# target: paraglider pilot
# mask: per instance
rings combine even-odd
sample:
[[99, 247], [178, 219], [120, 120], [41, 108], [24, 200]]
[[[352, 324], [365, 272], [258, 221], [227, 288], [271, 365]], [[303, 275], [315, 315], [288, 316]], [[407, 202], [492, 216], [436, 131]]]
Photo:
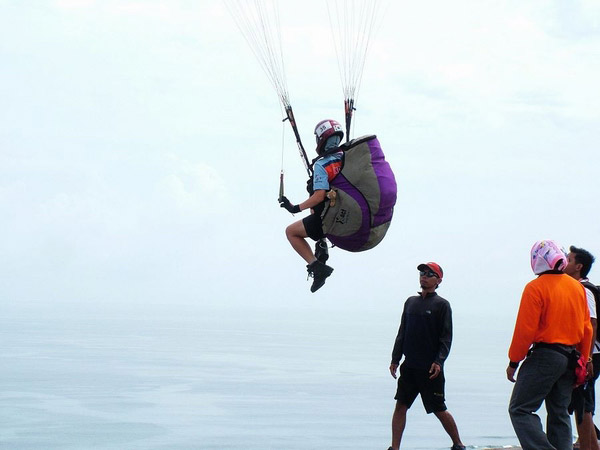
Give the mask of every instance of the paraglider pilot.
[[[284, 196], [279, 199], [280, 207], [284, 208], [293, 214], [309, 209], [311, 210], [311, 214], [303, 219], [293, 223], [286, 228], [286, 235], [293, 248], [307, 263], [308, 274], [313, 277], [311, 292], [315, 292], [324, 285], [326, 279], [333, 272], [333, 268], [325, 264], [328, 257], [324, 233], [322, 227], [321, 214], [324, 210], [327, 192], [330, 188], [330, 183], [341, 170], [343, 163], [343, 151], [338, 147], [344, 135], [342, 127], [337, 121], [328, 119], [318, 123], [315, 128], [315, 133], [317, 145], [316, 150], [318, 156], [313, 163], [313, 177], [308, 183], [307, 187], [310, 197], [302, 203], [294, 205]], [[316, 241], [316, 249], [315, 254], [306, 240], [307, 236]]]

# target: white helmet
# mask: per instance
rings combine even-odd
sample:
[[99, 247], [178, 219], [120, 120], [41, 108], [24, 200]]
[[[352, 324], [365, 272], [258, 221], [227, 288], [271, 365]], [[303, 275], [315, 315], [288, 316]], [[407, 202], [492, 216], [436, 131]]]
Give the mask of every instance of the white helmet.
[[344, 135], [343, 129], [339, 122], [331, 119], [327, 119], [319, 122], [316, 126], [314, 131], [316, 138], [317, 148], [316, 150], [318, 154], [321, 154], [324, 146], [328, 138], [335, 135], [339, 135], [342, 140]]
[[543, 240], [535, 243], [531, 250], [531, 265], [533, 272], [537, 275], [549, 270], [556, 270], [563, 271], [568, 262], [567, 254], [563, 248], [553, 240]]

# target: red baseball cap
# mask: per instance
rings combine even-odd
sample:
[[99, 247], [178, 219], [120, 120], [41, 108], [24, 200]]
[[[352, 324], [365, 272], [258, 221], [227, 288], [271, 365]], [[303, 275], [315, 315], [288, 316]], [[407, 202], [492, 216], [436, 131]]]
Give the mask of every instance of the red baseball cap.
[[443, 271], [439, 264], [438, 264], [434, 262], [429, 262], [425, 263], [422, 263], [417, 266], [417, 270], [421, 271], [430, 270], [435, 273], [438, 277], [440, 279], [444, 278], [443, 277]]

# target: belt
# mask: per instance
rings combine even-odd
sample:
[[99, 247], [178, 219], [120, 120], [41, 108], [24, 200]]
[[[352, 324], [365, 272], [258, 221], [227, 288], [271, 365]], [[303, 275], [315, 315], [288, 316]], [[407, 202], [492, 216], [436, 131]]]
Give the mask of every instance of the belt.
[[553, 350], [558, 352], [568, 357], [570, 357], [572, 353], [575, 349], [576, 346], [557, 343], [550, 343], [538, 342], [534, 343], [532, 349], [541, 348], [545, 348]]

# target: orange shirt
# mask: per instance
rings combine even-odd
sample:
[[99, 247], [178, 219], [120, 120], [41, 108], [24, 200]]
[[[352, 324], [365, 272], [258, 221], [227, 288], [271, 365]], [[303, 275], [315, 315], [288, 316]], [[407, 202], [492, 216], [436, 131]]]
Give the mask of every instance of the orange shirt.
[[591, 326], [589, 311], [584, 288], [580, 282], [565, 274], [552, 274], [541, 275], [527, 284], [523, 292], [512, 341], [509, 351], [509, 359], [514, 362], [518, 362], [524, 359], [531, 345], [536, 342], [557, 343], [576, 346], [578, 351], [587, 359], [589, 355], [593, 330]]

